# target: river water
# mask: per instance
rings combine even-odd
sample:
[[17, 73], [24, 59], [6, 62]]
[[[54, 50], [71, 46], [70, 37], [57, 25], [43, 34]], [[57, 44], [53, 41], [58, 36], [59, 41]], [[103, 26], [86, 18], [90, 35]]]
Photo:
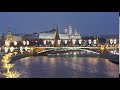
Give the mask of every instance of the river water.
[[14, 68], [11, 70], [19, 71], [21, 74], [21, 78], [118, 78], [119, 76], [119, 65], [111, 62], [107, 59], [105, 59], [97, 57], [75, 57], [77, 56], [71, 57], [63, 57], [55, 56], [57, 57], [41, 56], [38, 56], [34, 57], [29, 57], [23, 58], [14, 62], [15, 64]]

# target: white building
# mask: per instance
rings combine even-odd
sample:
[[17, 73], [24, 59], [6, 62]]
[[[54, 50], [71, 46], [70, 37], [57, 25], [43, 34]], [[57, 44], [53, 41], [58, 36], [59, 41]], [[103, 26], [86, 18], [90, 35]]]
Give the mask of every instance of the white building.
[[[65, 33], [59, 33], [60, 40], [61, 39], [81, 39], [81, 38], [80, 34], [76, 31], [76, 28], [74, 33], [71, 32], [73, 32], [72, 29], [73, 31], [72, 26], [70, 23], [68, 28], [69, 29], [65, 28]], [[47, 32], [43, 32], [39, 33], [39, 39], [55, 39], [55, 35], [56, 29], [54, 29], [52, 30]]]

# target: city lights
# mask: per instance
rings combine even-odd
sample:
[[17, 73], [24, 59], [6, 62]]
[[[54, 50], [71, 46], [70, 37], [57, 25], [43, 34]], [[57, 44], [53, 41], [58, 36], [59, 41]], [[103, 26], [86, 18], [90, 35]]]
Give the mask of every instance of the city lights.
[[17, 46], [17, 41], [14, 41], [14, 45]]
[[6, 46], [10, 46], [10, 42], [9, 41], [5, 41], [5, 44]]
[[97, 42], [95, 38], [93, 41], [94, 44], [97, 44]]
[[92, 42], [91, 38], [90, 40], [89, 38], [88, 43], [91, 44]]
[[44, 45], [46, 45], [46, 40], [43, 41]]
[[80, 38], [79, 43], [80, 44], [82, 44], [82, 40]]
[[117, 42], [116, 38], [115, 40], [114, 38], [114, 44], [118, 43]]
[[62, 40], [58, 40], [58, 44], [60, 45], [61, 41]]
[[65, 40], [65, 44], [67, 44], [67, 40]]
[[14, 47], [10, 47], [10, 52], [13, 52], [14, 51]]
[[26, 43], [27, 42], [23, 41], [23, 45], [26, 45]]
[[51, 42], [52, 46], [54, 44], [54, 40], [52, 40]]
[[8, 48], [6, 47], [4, 47], [5, 53], [9, 52], [8, 51]]
[[[77, 13], [67, 13], [61, 12], [57, 13], [49, 12], [54, 14], [45, 13], [41, 14], [44, 12], [36, 13], [39, 15], [29, 13], [19, 14], [19, 18], [15, 15], [8, 13], [1, 15], [4, 22], [3, 24], [0, 20], [0, 25], [1, 23], [0, 32], [0, 78], [67, 78], [105, 78], [117, 78], [119, 77], [118, 73], [119, 67], [118, 68], [119, 62], [119, 47], [120, 47], [119, 43], [119, 39], [118, 30], [118, 26], [117, 28], [118, 23], [114, 23], [118, 17], [118, 12], [109, 13], [99, 13], [89, 14], [89, 12], [81, 14], [83, 12]], [[12, 17], [12, 23], [9, 23], [11, 26], [7, 28], [6, 24], [9, 24], [6, 20], [6, 14], [8, 14], [7, 19], [11, 20]], [[23, 22], [28, 23], [25, 25], [21, 24]], [[116, 13], [114, 17], [112, 16]], [[63, 19], [60, 18], [61, 15]], [[39, 20], [39, 22], [35, 22]], [[19, 21], [19, 24], [15, 24], [18, 23]], [[108, 17], [109, 15], [109, 21]]]
[[110, 39], [110, 44], [113, 44], [113, 39]]
[[26, 41], [26, 44], [29, 45], [29, 41]]
[[76, 40], [74, 39], [72, 41], [74, 45], [76, 42]]
[[28, 49], [27, 45], [25, 48], [25, 51], [29, 50]]

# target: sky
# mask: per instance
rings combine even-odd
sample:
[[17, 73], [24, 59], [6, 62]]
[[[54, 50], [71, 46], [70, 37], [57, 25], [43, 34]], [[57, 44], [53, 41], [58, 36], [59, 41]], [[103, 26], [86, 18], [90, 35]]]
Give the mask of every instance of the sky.
[[58, 25], [58, 28], [60, 32], [64, 32], [65, 27], [66, 27], [70, 24], [72, 24], [73, 30], [73, 32], [76, 27], [76, 30], [82, 35], [89, 35], [94, 34], [98, 35], [107, 34], [118, 34], [119, 32], [119, 12], [0, 12], [0, 34], [4, 33], [5, 34], [7, 33], [9, 25], [11, 29], [12, 34], [13, 33], [28, 33], [28, 34], [36, 32], [38, 33], [44, 31], [48, 31], [52, 29], [56, 25]]

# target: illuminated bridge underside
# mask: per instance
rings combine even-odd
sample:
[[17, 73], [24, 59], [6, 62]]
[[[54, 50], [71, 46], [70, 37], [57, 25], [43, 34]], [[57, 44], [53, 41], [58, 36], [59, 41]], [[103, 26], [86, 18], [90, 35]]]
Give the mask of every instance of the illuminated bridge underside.
[[67, 50], [69, 51], [70, 50], [78, 50], [85, 51], [91, 53], [99, 54], [100, 53], [90, 50], [86, 50], [89, 49], [100, 49], [100, 47], [36, 47], [34, 48], [38, 51], [36, 51], [37, 54], [44, 53], [50, 51], [54, 50], [52, 51], [60, 50], [58, 51]]

